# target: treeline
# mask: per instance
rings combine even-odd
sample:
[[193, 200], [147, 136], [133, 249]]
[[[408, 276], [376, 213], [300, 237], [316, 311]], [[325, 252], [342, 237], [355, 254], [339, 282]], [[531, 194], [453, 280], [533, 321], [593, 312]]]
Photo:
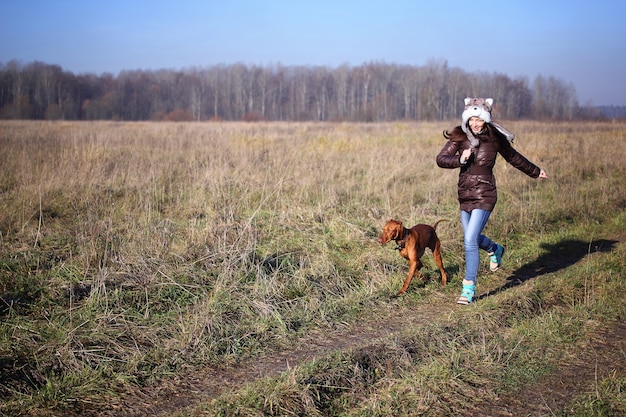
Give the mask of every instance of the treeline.
[[236, 64], [201, 68], [121, 71], [116, 77], [112, 74], [73, 74], [56, 65], [35, 62], [27, 64], [13, 61], [0, 65], [0, 119], [73, 120], [122, 120], [129, 121], [152, 120], [207, 120], [348, 121], [445, 120], [458, 118], [465, 96], [489, 96], [495, 98], [495, 116], [502, 119], [544, 119], [565, 120], [583, 118], [602, 118], [599, 110], [579, 107], [574, 86], [553, 77], [538, 76], [531, 82], [526, 78], [513, 78], [497, 73], [470, 73], [458, 68], [450, 68], [446, 61], [433, 61], [424, 66], [377, 63], [331, 68], [320, 66], [263, 66]]
[[597, 108], [606, 118], [613, 119], [626, 119], [626, 106], [598, 106]]

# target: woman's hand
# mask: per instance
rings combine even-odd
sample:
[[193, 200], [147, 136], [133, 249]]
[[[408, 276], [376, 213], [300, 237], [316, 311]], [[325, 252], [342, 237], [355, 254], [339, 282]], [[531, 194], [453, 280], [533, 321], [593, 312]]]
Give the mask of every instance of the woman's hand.
[[542, 168], [540, 171], [539, 177], [537, 178], [545, 179], [549, 178], [548, 177], [546, 173]]
[[461, 152], [460, 161], [461, 165], [463, 165], [467, 163], [471, 155], [472, 151], [470, 148], [463, 150], [462, 154]]

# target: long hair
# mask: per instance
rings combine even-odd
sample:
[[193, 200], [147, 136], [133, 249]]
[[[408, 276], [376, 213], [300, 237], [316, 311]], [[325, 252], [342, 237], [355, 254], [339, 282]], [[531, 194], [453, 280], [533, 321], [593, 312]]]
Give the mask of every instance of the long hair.
[[[510, 141], [506, 135], [502, 132], [501, 127], [494, 126], [490, 121], [489, 123], [485, 123], [486, 132], [480, 135], [481, 139], [495, 142], [498, 149], [506, 143]], [[451, 130], [444, 130], [443, 133], [444, 138], [456, 142], [460, 142], [466, 140], [471, 140], [461, 126], [457, 126]], [[467, 128], [469, 132], [469, 127], [467, 127]]]

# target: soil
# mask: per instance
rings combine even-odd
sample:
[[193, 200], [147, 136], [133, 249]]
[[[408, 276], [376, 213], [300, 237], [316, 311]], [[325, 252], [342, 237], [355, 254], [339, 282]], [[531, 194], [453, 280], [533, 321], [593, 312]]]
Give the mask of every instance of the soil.
[[596, 388], [595, 384], [613, 371], [622, 376], [626, 370], [626, 324], [622, 321], [612, 328], [581, 346], [576, 354], [561, 363], [556, 373], [552, 373], [533, 385], [506, 395], [499, 398], [497, 403], [487, 403], [479, 405], [480, 415], [488, 415], [494, 417], [523, 416], [543, 416], [554, 415], [565, 407], [575, 397], [582, 394], [595, 392]]
[[[140, 395], [127, 398], [113, 409], [111, 415], [122, 409], [127, 416], [166, 416], [176, 411], [216, 398], [223, 393], [241, 388], [245, 384], [260, 378], [277, 375], [299, 364], [338, 350], [349, 349], [371, 344], [378, 339], [402, 332], [402, 328], [410, 322], [429, 320], [426, 316], [415, 311], [413, 315], [402, 316], [402, 320], [393, 321], [384, 328], [375, 328], [373, 323], [360, 324], [331, 332], [311, 336], [296, 349], [274, 353], [226, 370], [213, 369], [191, 375], [178, 376], [175, 380], [145, 389]], [[556, 372], [521, 390], [501, 396], [495, 400], [474, 404], [468, 408], [468, 415], [488, 415], [494, 417], [554, 415], [556, 411], [561, 410], [577, 395], [595, 391], [594, 384], [612, 372], [623, 374], [626, 370], [626, 323], [622, 322], [598, 335], [579, 348], [577, 354], [562, 362]]]
[[[215, 398], [227, 392], [236, 390], [257, 379], [277, 375], [297, 365], [339, 350], [346, 350], [370, 345], [378, 339], [386, 339], [417, 323], [428, 323], [455, 313], [460, 307], [445, 300], [410, 308], [404, 307], [402, 302], [389, 304], [394, 310], [371, 312], [366, 320], [327, 331], [311, 334], [300, 340], [297, 345], [287, 350], [271, 352], [263, 356], [226, 369], [208, 369], [178, 376], [122, 398], [120, 402], [98, 412], [97, 416], [165, 416]], [[557, 371], [518, 391], [488, 398], [467, 408], [468, 415], [488, 415], [494, 417], [555, 415], [566, 406], [578, 395], [595, 392], [595, 384], [613, 371], [622, 376], [626, 370], [626, 323], [621, 321], [588, 339], [574, 354], [561, 362]], [[523, 283], [527, 279], [563, 268], [580, 261], [589, 254], [589, 243], [585, 243], [578, 257], [570, 244], [566, 248], [569, 258], [559, 257], [550, 259], [561, 259], [560, 264], [551, 263], [536, 269], [534, 265], [527, 265], [514, 273], [516, 283], [508, 283], [492, 293]], [[611, 243], [598, 251], [608, 251], [614, 249], [614, 245], [626, 241], [626, 235], [617, 240], [599, 242], [605, 245]]]

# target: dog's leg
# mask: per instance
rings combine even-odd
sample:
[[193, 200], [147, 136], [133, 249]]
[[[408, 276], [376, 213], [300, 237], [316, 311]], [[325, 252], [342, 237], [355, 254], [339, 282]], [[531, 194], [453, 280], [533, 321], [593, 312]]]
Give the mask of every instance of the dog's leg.
[[442, 258], [441, 253], [441, 246], [440, 241], [437, 237], [436, 241], [435, 248], [433, 251], [433, 254], [435, 261], [439, 268], [441, 273], [442, 284], [444, 287], [447, 283], [447, 274], [443, 266]]
[[409, 260], [409, 271], [403, 285], [401, 289], [398, 293], [397, 295], [404, 295], [409, 286], [413, 278], [417, 273], [419, 276], [419, 270], [421, 266], [421, 264], [418, 259], [418, 261], [413, 261]]

